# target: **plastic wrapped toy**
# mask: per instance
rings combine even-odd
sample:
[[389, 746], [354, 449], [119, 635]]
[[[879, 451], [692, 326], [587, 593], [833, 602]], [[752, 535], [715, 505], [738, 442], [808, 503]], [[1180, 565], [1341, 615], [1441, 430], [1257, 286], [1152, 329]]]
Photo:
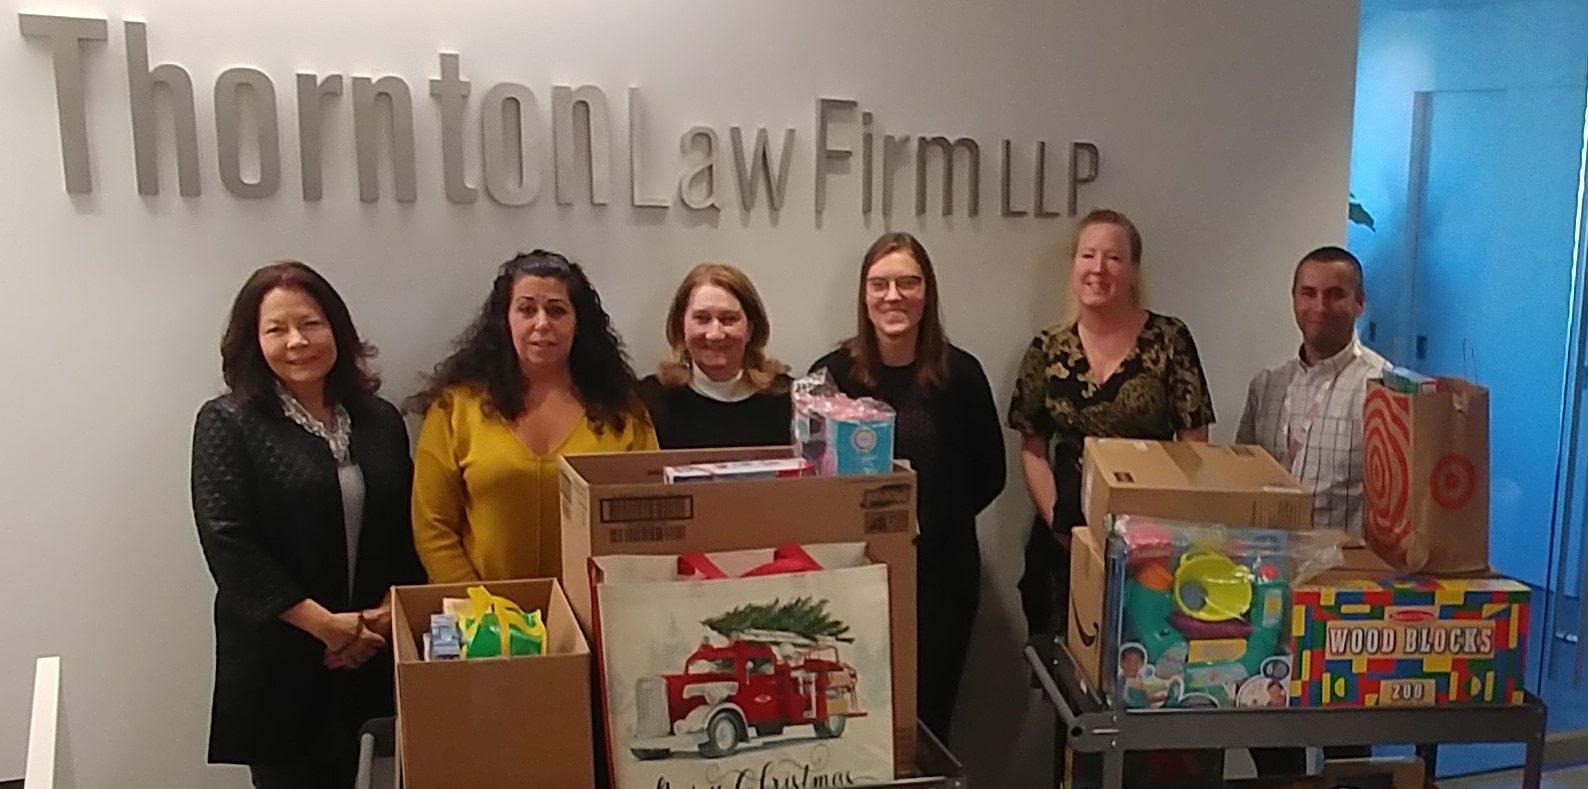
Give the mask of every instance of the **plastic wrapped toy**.
[[1287, 706], [1292, 667], [1287, 635], [1290, 587], [1343, 562], [1339, 533], [1239, 528], [1137, 517], [1118, 517], [1110, 544], [1109, 600], [1111, 629], [1117, 634], [1115, 701], [1123, 707], [1264, 707]]
[[810, 461], [820, 475], [884, 474], [892, 471], [895, 411], [885, 403], [871, 398], [852, 398], [837, 390], [827, 370], [823, 369], [795, 381], [792, 386], [793, 416], [793, 435], [802, 457]]

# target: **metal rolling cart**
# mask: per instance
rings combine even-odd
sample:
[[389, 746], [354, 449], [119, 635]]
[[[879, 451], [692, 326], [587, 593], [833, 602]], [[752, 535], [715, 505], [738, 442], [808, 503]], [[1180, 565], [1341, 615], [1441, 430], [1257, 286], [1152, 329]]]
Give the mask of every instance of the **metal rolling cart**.
[[[1521, 789], [1540, 789], [1547, 708], [1530, 693], [1523, 704], [1486, 706], [1221, 710], [1217, 709], [1114, 710], [1082, 679], [1072, 655], [1060, 638], [1038, 638], [1027, 645], [1025, 653], [1036, 680], [1056, 710], [1073, 752], [1103, 755], [1103, 789], [1121, 789], [1126, 752], [1144, 750], [1414, 744], [1425, 763], [1430, 781], [1435, 773], [1439, 744], [1523, 742], [1527, 749]], [[1063, 752], [1056, 756], [1062, 766]]]
[[[852, 787], [852, 789], [968, 789], [969, 785], [963, 766], [931, 731], [918, 723], [918, 747], [916, 774], [883, 783]], [[394, 718], [383, 718], [368, 721], [361, 732], [359, 768], [355, 784], [355, 789], [371, 789], [374, 759], [394, 759], [395, 745]], [[401, 787], [400, 770], [394, 770], [395, 775], [392, 786]], [[598, 776], [598, 785], [605, 786], [605, 776]]]

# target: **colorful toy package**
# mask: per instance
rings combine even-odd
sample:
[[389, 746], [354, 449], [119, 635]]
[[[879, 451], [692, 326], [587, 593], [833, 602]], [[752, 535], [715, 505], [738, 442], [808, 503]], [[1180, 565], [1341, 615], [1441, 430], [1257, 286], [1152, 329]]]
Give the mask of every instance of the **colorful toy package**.
[[851, 399], [836, 388], [827, 370], [823, 369], [793, 382], [793, 435], [802, 457], [811, 462], [819, 475], [858, 475], [891, 473], [893, 460], [895, 411], [886, 403], [870, 398]]
[[1287, 627], [1291, 586], [1341, 562], [1340, 535], [1328, 532], [1289, 532], [1126, 516], [1115, 518], [1109, 549], [1108, 628], [1115, 635], [1114, 666], [1103, 669], [1117, 677], [1113, 703], [1124, 708], [1251, 707], [1288, 706], [1293, 671]]
[[1294, 706], [1409, 706], [1457, 703], [1520, 704], [1524, 693], [1524, 668], [1530, 609], [1530, 587], [1508, 579], [1447, 579], [1411, 578], [1386, 582], [1348, 581], [1326, 586], [1300, 586], [1295, 592], [1291, 618], [1298, 671], [1291, 685]]

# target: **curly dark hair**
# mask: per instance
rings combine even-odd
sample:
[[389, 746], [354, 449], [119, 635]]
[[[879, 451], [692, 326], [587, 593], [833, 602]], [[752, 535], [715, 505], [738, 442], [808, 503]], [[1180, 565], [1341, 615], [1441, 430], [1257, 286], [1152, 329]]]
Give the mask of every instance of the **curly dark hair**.
[[274, 404], [276, 379], [263, 355], [259, 341], [259, 312], [264, 297], [277, 288], [296, 289], [310, 296], [325, 314], [334, 337], [337, 357], [324, 383], [327, 403], [346, 405], [363, 396], [374, 394], [380, 387], [380, 378], [369, 370], [368, 363], [377, 353], [376, 348], [359, 336], [345, 301], [325, 278], [307, 264], [289, 260], [276, 262], [258, 269], [249, 276], [234, 299], [220, 345], [223, 379], [231, 395], [256, 406]]
[[629, 418], [648, 424], [648, 414], [639, 395], [637, 381], [621, 340], [602, 304], [601, 299], [582, 268], [558, 253], [538, 249], [527, 254], [521, 253], [501, 265], [487, 298], [471, 325], [455, 340], [453, 353], [438, 364], [427, 378], [425, 388], [405, 401], [406, 409], [423, 414], [451, 385], [469, 385], [485, 390], [489, 405], [506, 420], [513, 420], [524, 413], [523, 378], [508, 327], [508, 313], [513, 286], [521, 278], [531, 276], [557, 279], [567, 287], [575, 316], [575, 332], [568, 362], [576, 393], [595, 428], [621, 431]]

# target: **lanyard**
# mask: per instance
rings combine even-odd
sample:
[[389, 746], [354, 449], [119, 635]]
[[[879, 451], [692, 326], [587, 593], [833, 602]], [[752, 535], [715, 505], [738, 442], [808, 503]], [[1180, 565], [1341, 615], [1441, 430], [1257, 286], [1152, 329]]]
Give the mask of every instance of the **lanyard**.
[[[1351, 359], [1339, 364], [1328, 384], [1316, 393], [1298, 431], [1292, 431], [1294, 377], [1287, 385], [1280, 418], [1289, 468], [1292, 474], [1300, 478], [1308, 439], [1321, 409], [1330, 398], [1339, 379], [1347, 367], [1360, 357], [1360, 347], [1354, 339], [1350, 348]], [[1307, 373], [1302, 369], [1301, 374]]]

